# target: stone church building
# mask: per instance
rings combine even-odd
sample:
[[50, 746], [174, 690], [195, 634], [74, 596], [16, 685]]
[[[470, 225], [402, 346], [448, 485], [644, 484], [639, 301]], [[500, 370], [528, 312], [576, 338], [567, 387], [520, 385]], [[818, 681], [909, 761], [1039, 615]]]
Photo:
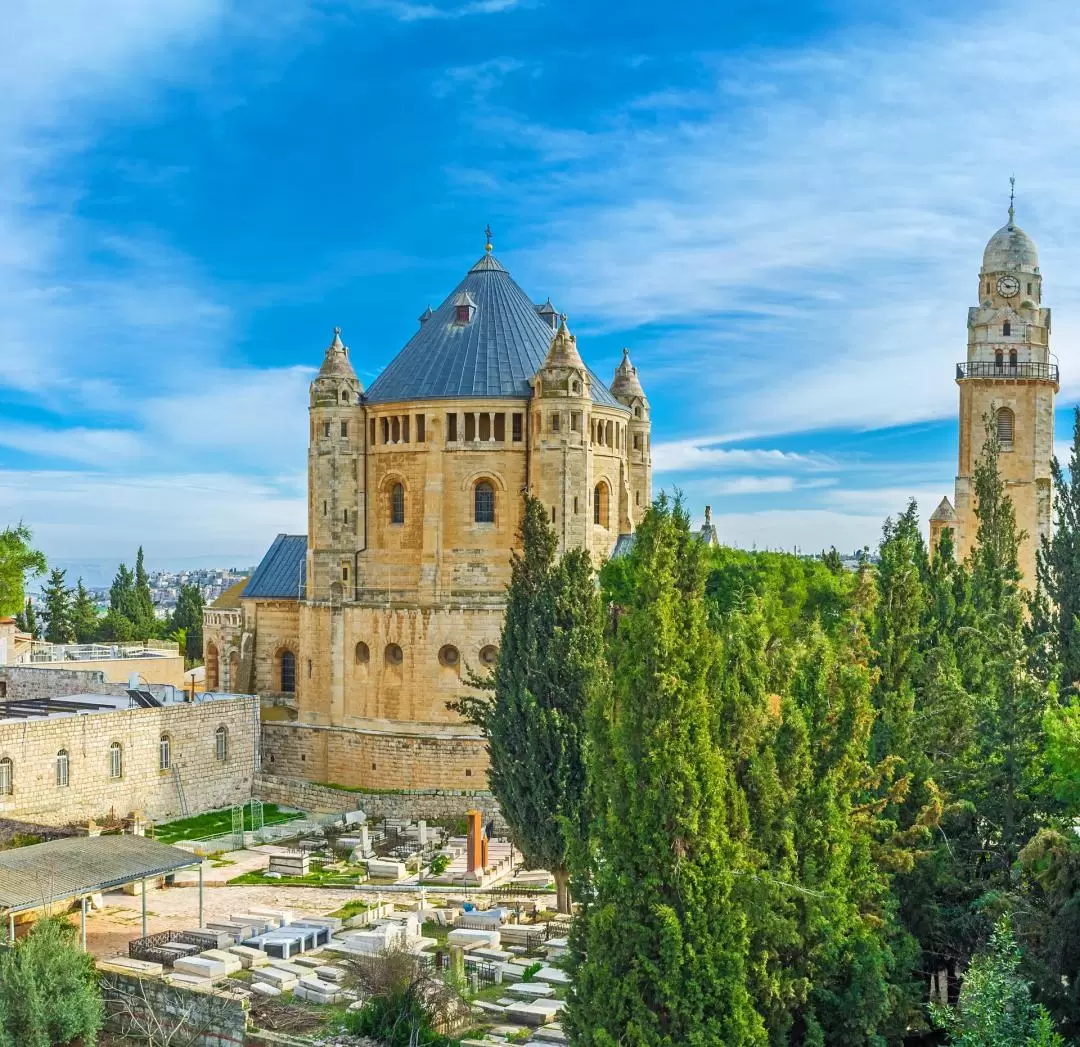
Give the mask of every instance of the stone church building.
[[309, 391], [308, 534], [279, 535], [232, 606], [207, 608], [204, 633], [208, 688], [259, 693], [264, 704], [263, 766], [269, 773], [366, 788], [486, 788], [486, 753], [478, 732], [446, 707], [463, 692], [468, 670], [482, 672], [496, 660], [512, 551], [517, 545], [523, 490], [529, 490], [547, 506], [562, 549], [586, 548], [598, 564], [631, 532], [651, 501], [650, 406], [626, 351], [608, 386], [586, 365], [565, 320], [549, 302], [535, 305], [492, 253], [491, 244], [437, 309], [425, 309], [414, 336], [365, 391], [337, 331]]
[[1059, 370], [1050, 350], [1051, 311], [1042, 305], [1042, 278], [1036, 245], [1016, 223], [1011, 201], [1007, 221], [987, 242], [978, 279], [978, 305], [969, 308], [967, 358], [956, 366], [956, 381], [959, 387], [959, 459], [954, 503], [944, 498], [930, 519], [931, 547], [935, 549], [944, 530], [951, 529], [957, 557], [965, 559], [975, 542], [978, 523], [975, 514], [973, 477], [986, 440], [986, 419], [990, 419], [1000, 445], [999, 467], [1015, 509], [1017, 526], [1026, 534], [1018, 555], [1025, 586], [1034, 587], [1036, 555], [1042, 536], [1049, 536], [1053, 526], [1051, 462], [1054, 452], [1054, 405], [1059, 386]]

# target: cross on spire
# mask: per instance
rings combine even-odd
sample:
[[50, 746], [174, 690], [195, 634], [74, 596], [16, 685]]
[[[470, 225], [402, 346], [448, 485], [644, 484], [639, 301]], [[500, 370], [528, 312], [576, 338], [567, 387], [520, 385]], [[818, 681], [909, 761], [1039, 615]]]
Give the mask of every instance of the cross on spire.
[[489, 222], [485, 229], [485, 248], [486, 252], [491, 252], [493, 248], [492, 241], [492, 231]]
[[1010, 192], [1009, 221], [1009, 225], [1012, 226], [1014, 222], [1015, 212], [1014, 204], [1015, 192], [1015, 176], [1010, 176]]

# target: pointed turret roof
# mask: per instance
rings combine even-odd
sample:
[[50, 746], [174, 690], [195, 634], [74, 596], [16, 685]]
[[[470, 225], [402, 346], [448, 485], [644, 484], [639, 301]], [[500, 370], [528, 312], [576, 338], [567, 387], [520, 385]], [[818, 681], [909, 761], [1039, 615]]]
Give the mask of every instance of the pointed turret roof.
[[948, 497], [944, 497], [930, 518], [931, 522], [954, 522], [956, 519], [955, 511]]
[[318, 376], [320, 378], [346, 378], [356, 381], [357, 377], [349, 359], [348, 349], [343, 343], [340, 336], [341, 328], [337, 327], [334, 330], [334, 337], [327, 349]]
[[[366, 397], [370, 403], [467, 397], [528, 399], [531, 394], [531, 379], [544, 364], [552, 343], [552, 328], [538, 313], [535, 305], [491, 252], [487, 251], [470, 269], [465, 277], [422, 324], [402, 350], [372, 383]], [[589, 371], [592, 401], [625, 410], [596, 375]], [[457, 323], [455, 302], [466, 293], [476, 308], [469, 324]]]
[[616, 368], [613, 381], [610, 387], [611, 391], [616, 397], [629, 399], [635, 397], [646, 398], [637, 373], [637, 369], [631, 364], [628, 348], [624, 348], [622, 361]]
[[576, 338], [568, 330], [565, 314], [560, 319], [559, 327], [552, 340], [544, 362], [544, 367], [561, 367], [585, 370], [585, 366], [576, 347]]

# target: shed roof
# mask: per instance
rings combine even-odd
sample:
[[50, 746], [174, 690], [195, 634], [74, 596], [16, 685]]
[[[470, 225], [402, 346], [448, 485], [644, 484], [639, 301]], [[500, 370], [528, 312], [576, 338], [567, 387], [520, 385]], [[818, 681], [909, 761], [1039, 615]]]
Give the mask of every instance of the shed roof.
[[279, 534], [248, 581], [241, 595], [242, 598], [299, 599], [306, 580], [307, 535]]
[[0, 852], [0, 911], [17, 911], [31, 909], [54, 902], [112, 889], [143, 878], [163, 875], [197, 864], [200, 860], [190, 852], [143, 837], [130, 835], [110, 835], [94, 837], [70, 837]]
[[[543, 365], [554, 335], [550, 323], [541, 318], [535, 305], [494, 256], [487, 252], [431, 315], [422, 317], [420, 329], [371, 384], [366, 397], [369, 403], [467, 397], [527, 399], [531, 394], [530, 380]], [[609, 391], [605, 383], [590, 370], [592, 400], [601, 405], [627, 410]], [[476, 306], [468, 322], [458, 322], [456, 304], [465, 297]]]

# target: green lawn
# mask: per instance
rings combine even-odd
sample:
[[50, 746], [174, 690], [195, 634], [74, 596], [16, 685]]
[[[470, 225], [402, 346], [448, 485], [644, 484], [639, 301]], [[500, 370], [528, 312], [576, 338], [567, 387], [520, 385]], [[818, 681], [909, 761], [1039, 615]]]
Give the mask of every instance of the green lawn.
[[349, 887], [366, 882], [366, 872], [362, 868], [355, 871], [329, 870], [317, 868], [305, 876], [294, 876], [270, 877], [259, 871], [246, 873], [228, 880], [228, 885], [278, 885], [324, 887], [344, 886]]
[[361, 914], [374, 907], [372, 903], [357, 899], [346, 903], [338, 909], [328, 915], [341, 919], [344, 921]]
[[[231, 807], [208, 812], [156, 826], [154, 832], [154, 837], [160, 842], [171, 844], [180, 840], [203, 839], [232, 831], [232, 814]], [[302, 812], [283, 810], [274, 804], [266, 803], [263, 807], [264, 825], [270, 825], [284, 823], [304, 817]], [[244, 826], [246, 831], [252, 831], [250, 807], [244, 806]]]

